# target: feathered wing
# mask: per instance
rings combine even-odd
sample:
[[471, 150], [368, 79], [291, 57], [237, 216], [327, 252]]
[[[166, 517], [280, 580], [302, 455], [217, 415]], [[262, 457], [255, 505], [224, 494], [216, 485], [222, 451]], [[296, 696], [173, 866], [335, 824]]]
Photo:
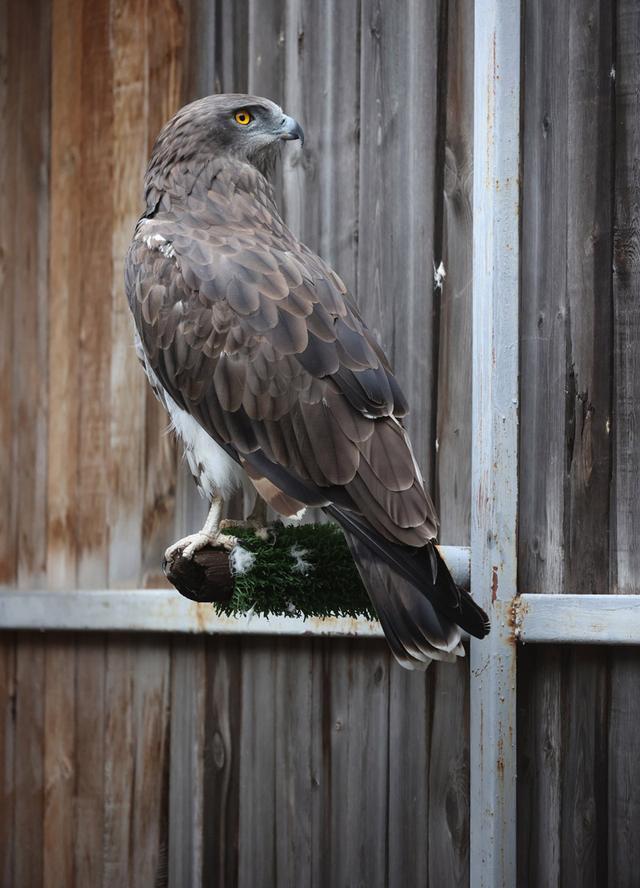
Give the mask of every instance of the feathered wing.
[[152, 218], [141, 220], [126, 261], [126, 288], [147, 362], [172, 399], [191, 414], [222, 447], [243, 465], [259, 492], [281, 512], [295, 512], [301, 504], [325, 507], [344, 527], [347, 539], [394, 653], [406, 665], [423, 666], [432, 658], [448, 658], [461, 651], [459, 626], [481, 636], [486, 630], [486, 616], [474, 605], [481, 615], [476, 621], [465, 619], [462, 593], [455, 587], [431, 542], [437, 533], [437, 520], [400, 420], [408, 408], [384, 354], [365, 326], [338, 276], [318, 257], [298, 242], [282, 223], [264, 178], [247, 168], [243, 190], [222, 171], [207, 189], [193, 182], [176, 201], [165, 200]]

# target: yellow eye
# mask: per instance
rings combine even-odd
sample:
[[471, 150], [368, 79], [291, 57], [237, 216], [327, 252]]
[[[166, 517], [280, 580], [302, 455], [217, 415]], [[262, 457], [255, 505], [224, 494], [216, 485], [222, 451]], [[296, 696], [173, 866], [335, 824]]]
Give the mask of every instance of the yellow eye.
[[235, 121], [239, 124], [244, 126], [249, 124], [253, 119], [253, 117], [248, 110], [241, 110], [235, 113]]

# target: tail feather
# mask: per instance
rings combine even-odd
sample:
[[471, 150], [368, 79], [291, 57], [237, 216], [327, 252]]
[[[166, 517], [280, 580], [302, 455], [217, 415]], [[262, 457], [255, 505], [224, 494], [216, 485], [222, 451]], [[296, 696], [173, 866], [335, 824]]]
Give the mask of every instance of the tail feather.
[[332, 507], [328, 510], [339, 521], [392, 652], [400, 664], [410, 669], [426, 669], [432, 659], [452, 661], [465, 654], [461, 642], [461, 629], [482, 638], [490, 629], [487, 616], [466, 591], [456, 586], [445, 563], [434, 546], [413, 549], [388, 542], [355, 515]]

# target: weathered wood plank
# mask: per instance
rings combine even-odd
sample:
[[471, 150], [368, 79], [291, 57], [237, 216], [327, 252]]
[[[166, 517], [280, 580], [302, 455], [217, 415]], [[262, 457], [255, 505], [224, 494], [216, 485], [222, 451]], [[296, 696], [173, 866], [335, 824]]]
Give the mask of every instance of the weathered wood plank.
[[216, 25], [215, 78], [215, 92], [235, 92], [244, 93], [248, 92], [248, 36], [249, 6], [248, 0], [216, 0], [217, 21]]
[[29, 4], [11, 4], [8, 26], [8, 68], [16, 85], [14, 110], [9, 112], [15, 139], [15, 167], [12, 171], [12, 203], [9, 208], [15, 238], [11, 261], [15, 262], [13, 277], [14, 309], [14, 353], [20, 361], [14, 368], [15, 407], [14, 428], [16, 454], [14, 495], [20, 499], [17, 517], [18, 548], [17, 557], [18, 585], [28, 587], [43, 581], [46, 569], [47, 407], [48, 238], [49, 150], [49, 85], [51, 28], [49, 3], [40, 0]]
[[[169, 771], [169, 741], [170, 729], [169, 706], [170, 678], [170, 652], [167, 640], [149, 636], [142, 643], [136, 642], [132, 667], [134, 676], [133, 705], [134, 775], [132, 791], [132, 816], [130, 829], [131, 887], [167, 885]], [[192, 793], [197, 785], [194, 780], [190, 787]], [[189, 882], [182, 882], [186, 888]]]
[[328, 808], [328, 832], [326, 836], [329, 874], [326, 884], [337, 885], [349, 884], [354, 878], [369, 888], [386, 885], [387, 834], [389, 695], [389, 652], [383, 643], [366, 643], [354, 641], [341, 641], [324, 650], [328, 659], [325, 677], [328, 699], [330, 765], [328, 775], [331, 785], [326, 788]]
[[171, 724], [169, 784], [168, 888], [198, 888], [202, 884], [203, 862], [203, 811], [205, 740], [205, 707], [206, 679], [204, 639], [179, 639], [172, 644], [171, 695]]
[[167, 864], [166, 851], [167, 831], [165, 821], [168, 794], [169, 752], [169, 653], [167, 644], [152, 636], [134, 643], [130, 635], [108, 639], [105, 702], [107, 717], [105, 733], [104, 836], [104, 883], [128, 886], [153, 885], [166, 879]]
[[275, 669], [275, 712], [276, 720], [275, 743], [275, 823], [276, 871], [278, 884], [312, 886], [313, 844], [312, 838], [314, 795], [316, 789], [312, 778], [317, 769], [313, 758], [315, 747], [312, 734], [314, 725], [313, 708], [316, 703], [313, 697], [313, 653], [310, 639], [282, 639], [277, 643]]
[[[610, 442], [612, 345], [611, 340], [611, 264], [612, 244], [613, 94], [610, 74], [614, 53], [611, 3], [606, 1], [582, 0], [571, 5], [569, 24], [568, 69], [567, 216], [567, 256], [566, 377], [560, 394], [566, 397], [565, 451], [568, 459], [564, 538], [565, 578], [564, 593], [603, 593], [608, 592]], [[546, 58], [539, 61], [547, 67]]]
[[50, 209], [50, 258], [48, 403], [56, 406], [49, 414], [48, 439], [48, 509], [47, 574], [49, 589], [75, 586], [77, 551], [76, 497], [77, 491], [79, 416], [80, 405], [78, 397], [79, 357], [78, 345], [82, 295], [82, 205], [85, 195], [82, 173], [83, 118], [82, 93], [82, 5], [75, 0], [55, 0], [52, 6], [51, 188]]
[[[637, 829], [640, 822], [640, 784], [638, 774], [638, 752], [637, 729], [639, 716], [637, 691], [640, 672], [640, 659], [636, 649], [612, 651], [611, 666], [608, 746], [609, 755], [608, 766], [608, 884], [621, 888], [632, 888], [637, 882], [640, 865], [640, 848], [637, 838]], [[603, 761], [598, 764], [603, 770]]]
[[[15, 451], [14, 429], [15, 425], [14, 356], [14, 322], [16, 295], [14, 286], [15, 252], [14, 242], [15, 232], [12, 211], [15, 195], [16, 134], [15, 127], [4, 125], [0, 128], [0, 309], [3, 319], [0, 330], [0, 497], [5, 506], [0, 512], [0, 583], [9, 584], [15, 581], [17, 556], [17, 522], [18, 498], [16, 494]], [[9, 0], [0, 3], [0, 117], [8, 123], [16, 118], [16, 94], [17, 78], [9, 76], [9, 22], [12, 5]]]
[[76, 886], [103, 885], [103, 854], [105, 811], [105, 731], [108, 717], [105, 676], [106, 666], [106, 639], [103, 635], [91, 636], [78, 635], [76, 639], [76, 671], [75, 694], [78, 717], [75, 728], [75, 796], [74, 839]]
[[206, 696], [203, 804], [203, 884], [234, 887], [238, 882], [239, 853], [239, 763], [240, 755], [241, 677], [240, 640], [214, 639], [207, 642], [205, 667], [207, 691]]
[[269, 888], [277, 883], [275, 801], [276, 773], [276, 737], [275, 686], [276, 656], [272, 641], [265, 639], [246, 639], [242, 645], [241, 666], [241, 731], [238, 739], [240, 755], [239, 857], [238, 885], [242, 888]]
[[407, 424], [427, 485], [432, 488], [434, 448], [434, 341], [433, 316], [434, 175], [436, 162], [437, 68], [438, 31], [435, 5], [406, 0], [396, 5], [392, 16], [380, 0], [363, 0], [361, 23], [361, 72], [359, 193], [358, 302], [369, 325], [386, 349], [412, 408]]
[[[529, 593], [547, 593], [564, 589], [563, 543], [565, 474], [567, 465], [566, 432], [567, 331], [566, 276], [568, 179], [566, 147], [568, 143], [568, 82], [566, 34], [569, 28], [569, 5], [550, 2], [524, 4], [524, 72], [525, 76], [523, 142], [521, 333], [521, 354], [522, 380], [520, 424], [519, 565], [520, 590]], [[533, 469], [543, 465], [542, 476]]]
[[436, 505], [440, 516], [440, 540], [455, 545], [468, 545], [470, 534], [471, 484], [471, 322], [472, 266], [473, 70], [473, 3], [469, 0], [452, 0], [447, 5], [446, 108], [443, 182], [444, 186], [442, 256], [446, 277], [436, 297], [440, 301], [437, 391]]
[[[430, 857], [439, 855], [440, 849], [431, 847], [429, 812], [430, 805], [429, 778], [431, 756], [434, 672], [431, 666], [425, 675], [409, 672], [390, 660], [389, 685], [388, 844], [388, 868], [387, 881], [389, 888], [399, 888], [410, 885], [421, 886], [429, 884]], [[448, 712], [446, 735], [451, 742], [452, 736]], [[444, 812], [438, 811], [435, 816], [440, 818]], [[440, 731], [439, 725], [432, 730]]]
[[562, 727], [563, 713], [561, 687], [562, 656], [560, 647], [545, 644], [544, 648], [525, 646], [518, 651], [518, 720], [517, 725], [518, 747], [518, 884], [525, 888], [560, 885], [561, 833], [562, 801], [561, 797], [562, 741]]
[[43, 885], [43, 824], [44, 802], [44, 699], [45, 677], [44, 639], [29, 633], [19, 636], [16, 642], [14, 796], [14, 885], [37, 887]]
[[80, 402], [78, 457], [78, 487], [76, 513], [78, 563], [77, 580], [80, 587], [91, 588], [107, 585], [108, 567], [108, 531], [110, 408], [109, 381], [111, 351], [112, 209], [114, 178], [113, 153], [113, 62], [111, 54], [110, 12], [108, 0], [84, 0], [82, 11], [82, 43], [87, 49], [82, 58], [82, 169], [83, 197], [81, 207], [82, 249], [82, 297], [80, 301], [77, 398]]
[[[210, 94], [215, 91], [215, 72], [217, 55], [216, 40], [218, 23], [217, 18], [217, 0], [190, 0], [179, 7], [184, 18], [184, 37], [182, 58], [183, 100], [187, 102]], [[246, 42], [246, 33], [243, 38]]]
[[430, 667], [431, 695], [432, 699], [430, 753], [428, 765], [428, 859], [429, 885], [467, 886], [469, 882], [469, 684], [467, 660], [459, 660], [454, 664], [435, 663]]
[[103, 798], [104, 810], [103, 833], [103, 881], [104, 885], [133, 886], [131, 861], [133, 850], [131, 846], [134, 815], [133, 805], [135, 769], [135, 750], [136, 740], [133, 721], [133, 700], [135, 679], [133, 647], [131, 635], [110, 636], [107, 641], [106, 654], [104, 704], [106, 717], [104, 728], [104, 771]]
[[[614, 461], [613, 492], [612, 581], [617, 592], [638, 594], [640, 590], [640, 498], [637, 493], [640, 474], [640, 449], [638, 445], [640, 402], [640, 171], [638, 161], [640, 150], [640, 11], [635, 3], [622, 0], [616, 4], [616, 40], [615, 79], [616, 125], [613, 278], [614, 344]], [[635, 837], [640, 819], [640, 782], [637, 748], [639, 658], [636, 650], [619, 650], [611, 655], [609, 747], [608, 883], [624, 888], [631, 888], [640, 869], [640, 848]]]
[[[169, 423], [167, 413], [144, 380], [145, 415], [144, 444], [144, 499], [142, 521], [142, 544], [141, 567], [143, 574], [143, 585], [158, 585], [164, 551], [174, 538], [178, 449], [174, 435], [168, 432]], [[147, 84], [145, 161], [160, 130], [166, 121], [181, 106], [183, 91], [184, 14], [176, 0], [165, 0], [147, 8]], [[136, 368], [137, 376], [142, 375], [142, 368]], [[138, 214], [143, 210], [139, 204]]]
[[123, 289], [124, 261], [134, 227], [140, 212], [140, 188], [147, 160], [147, 78], [145, 45], [147, 40], [145, 0], [114, 0], [111, 10], [111, 41], [113, 61], [113, 145], [114, 177], [111, 197], [112, 227], [110, 408], [109, 471], [109, 585], [136, 585], [140, 582], [144, 496], [144, 436], [147, 383], [140, 371], [132, 341], [133, 325], [129, 308]]
[[563, 679], [565, 706], [563, 712], [564, 748], [561, 782], [562, 815], [561, 826], [561, 868], [563, 884], [597, 888], [607, 883], [607, 774], [604, 765], [607, 759], [608, 652], [590, 648], [570, 649], [563, 663]]
[[640, 472], [640, 304], [638, 296], [640, 289], [640, 172], [637, 165], [640, 152], [640, 56], [637, 49], [640, 36], [640, 14], [636, 3], [623, 1], [617, 4], [615, 79], [616, 126], [613, 279], [614, 345], [614, 410], [613, 429], [614, 469], [612, 490], [614, 515], [614, 532], [612, 536], [612, 580], [615, 590], [621, 593], [640, 593], [640, 499], [638, 495]]
[[75, 745], [76, 707], [83, 705], [83, 700], [77, 700], [75, 682], [75, 643], [71, 635], [55, 635], [46, 639], [44, 654], [44, 688], [43, 692], [44, 712], [43, 732], [44, 744], [44, 771], [43, 882], [44, 888], [73, 888], [75, 882], [74, 865], [74, 847], [76, 838], [74, 818], [74, 801], [76, 776]]
[[0, 884], [8, 887], [14, 885], [15, 829], [14, 819], [15, 795], [14, 769], [15, 763], [16, 683], [16, 657], [15, 638], [13, 634], [4, 633], [0, 639], [0, 846], [3, 850], [0, 866]]

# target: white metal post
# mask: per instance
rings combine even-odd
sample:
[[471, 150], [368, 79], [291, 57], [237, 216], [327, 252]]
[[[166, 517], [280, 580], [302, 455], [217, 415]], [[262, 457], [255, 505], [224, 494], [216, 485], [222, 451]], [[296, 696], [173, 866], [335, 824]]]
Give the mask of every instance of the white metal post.
[[471, 741], [470, 888], [513, 888], [516, 884], [516, 654], [511, 615], [516, 588], [517, 455], [519, 248], [520, 80], [520, 0], [476, 0], [474, 54], [473, 314], [473, 419], [471, 573], [472, 593], [491, 615], [492, 631], [487, 640], [471, 643]]

